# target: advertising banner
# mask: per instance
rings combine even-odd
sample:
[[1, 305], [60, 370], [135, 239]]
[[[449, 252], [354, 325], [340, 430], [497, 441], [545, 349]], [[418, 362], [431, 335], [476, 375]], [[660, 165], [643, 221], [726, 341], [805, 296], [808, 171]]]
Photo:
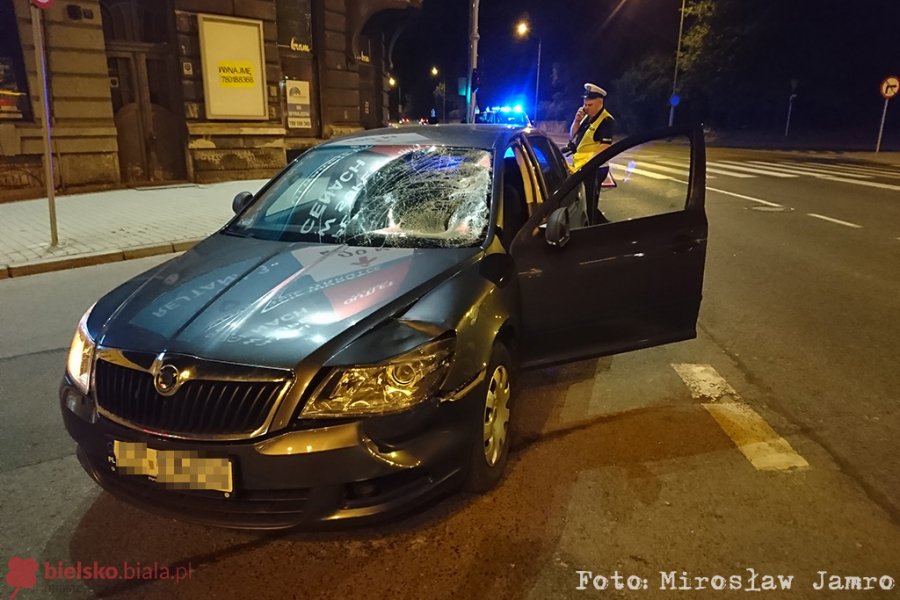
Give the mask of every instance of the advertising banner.
[[262, 21], [200, 14], [198, 20], [207, 119], [243, 120], [248, 119], [268, 119]]

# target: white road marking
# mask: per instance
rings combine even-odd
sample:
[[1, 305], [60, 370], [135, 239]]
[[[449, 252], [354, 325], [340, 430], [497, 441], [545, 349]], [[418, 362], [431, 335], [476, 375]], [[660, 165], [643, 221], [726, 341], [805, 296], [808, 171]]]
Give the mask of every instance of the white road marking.
[[872, 176], [853, 173], [836, 172], [833, 168], [824, 170], [800, 165], [793, 163], [775, 163], [764, 161], [749, 161], [750, 163], [781, 170], [785, 172], [824, 178], [833, 178], [831, 177], [858, 179], [871, 179]]
[[709, 187], [706, 187], [707, 190], [744, 199], [759, 203], [765, 205], [773, 207], [782, 207], [782, 205], [775, 203], [752, 197], [741, 194], [718, 189]]
[[[707, 173], [713, 173], [738, 178], [755, 178], [755, 175], [752, 175], [744, 173], [740, 173], [723, 169], [711, 167], [709, 162], [707, 162]], [[675, 161], [663, 160], [658, 160], [655, 162], [679, 166], [685, 166]]]
[[779, 178], [796, 178], [800, 175], [779, 172], [758, 167], [749, 167], [742, 164], [737, 164], [735, 160], [730, 162], [724, 161], [710, 161], [706, 164], [715, 166], [719, 165], [727, 167], [729, 169], [744, 171], [751, 173]]
[[[848, 164], [844, 163], [834, 163], [834, 167], [837, 173], [840, 173], [846, 171], [855, 172], [863, 174], [896, 179], [900, 179], [900, 172], [897, 170], [892, 170]], [[803, 164], [816, 165], [822, 165], [822, 163], [807, 162]]]
[[825, 179], [845, 183], [890, 190], [900, 191], [900, 185], [896, 185], [876, 182], [868, 181], [861, 181], [848, 179], [844, 179], [837, 177], [822, 177]]
[[712, 366], [707, 364], [672, 364], [673, 369], [677, 372], [689, 389], [693, 398], [717, 401], [725, 398], [729, 398], [734, 401], [739, 401], [740, 397], [737, 393], [724, 378], [720, 376]]
[[656, 170], [682, 176], [683, 177], [688, 177], [689, 175], [688, 169], [687, 167], [679, 169], [663, 166], [656, 163], [663, 161], [656, 161], [652, 163], [648, 163], [644, 160], [641, 165], [647, 169]]
[[652, 179], [665, 180], [672, 180], [671, 177], [647, 171], [636, 167], [632, 168], [616, 163], [609, 163], [609, 167], [619, 170], [639, 175], [642, 175]]
[[[709, 400], [701, 404], [730, 438], [745, 457], [757, 470], [778, 471], [809, 468], [809, 463], [792, 448], [789, 442], [777, 434], [759, 414], [743, 402], [727, 381], [718, 374], [712, 366], [700, 364], [673, 364], [672, 366], [691, 391], [692, 398]], [[731, 401], [719, 402], [722, 398], [730, 398]]]
[[[792, 172], [796, 174], [806, 175], [824, 180], [833, 181], [843, 183], [891, 190], [900, 191], [900, 185], [895, 185], [869, 181], [861, 181], [856, 179], [852, 179], [850, 175], [844, 176], [837, 176], [827, 175], [811, 171], [808, 172], [790, 168], [777, 166], [779, 167], [771, 167], [787, 172]], [[755, 163], [767, 164], [760, 161], [749, 161]]]
[[862, 226], [860, 225], [844, 221], [828, 217], [823, 215], [812, 213], [807, 213], [807, 215], [816, 218], [853, 228], [862, 228]]
[[729, 402], [729, 403], [714, 404], [704, 403], [704, 407], [716, 421], [754, 468], [761, 471], [779, 471], [809, 469], [809, 463], [793, 449], [789, 442], [775, 432], [762, 417], [746, 404]]

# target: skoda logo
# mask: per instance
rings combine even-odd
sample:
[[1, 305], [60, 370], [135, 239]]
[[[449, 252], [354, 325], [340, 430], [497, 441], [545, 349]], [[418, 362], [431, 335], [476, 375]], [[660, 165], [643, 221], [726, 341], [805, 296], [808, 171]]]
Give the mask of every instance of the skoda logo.
[[158, 393], [162, 395], [170, 395], [175, 393], [179, 384], [179, 372], [177, 368], [170, 364], [165, 364], [158, 371], [154, 380], [155, 387]]

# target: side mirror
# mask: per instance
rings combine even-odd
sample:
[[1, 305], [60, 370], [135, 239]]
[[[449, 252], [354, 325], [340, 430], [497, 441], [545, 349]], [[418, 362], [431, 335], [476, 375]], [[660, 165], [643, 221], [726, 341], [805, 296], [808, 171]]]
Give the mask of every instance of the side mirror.
[[232, 205], [233, 212], [236, 214], [240, 213], [253, 199], [253, 194], [247, 191], [240, 192], [234, 197]]
[[545, 239], [548, 244], [562, 248], [567, 244], [570, 238], [570, 231], [569, 216], [567, 208], [563, 207], [557, 209], [550, 214], [546, 226]]

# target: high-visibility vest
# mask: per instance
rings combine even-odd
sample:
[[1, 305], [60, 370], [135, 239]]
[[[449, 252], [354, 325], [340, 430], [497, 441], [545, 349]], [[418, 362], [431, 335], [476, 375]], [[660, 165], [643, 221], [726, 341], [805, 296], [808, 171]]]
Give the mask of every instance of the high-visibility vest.
[[594, 134], [601, 123], [607, 119], [614, 119], [610, 113], [604, 108], [596, 119], [590, 125], [574, 151], [572, 171], [580, 169], [583, 165], [600, 152], [601, 142], [594, 141]]

